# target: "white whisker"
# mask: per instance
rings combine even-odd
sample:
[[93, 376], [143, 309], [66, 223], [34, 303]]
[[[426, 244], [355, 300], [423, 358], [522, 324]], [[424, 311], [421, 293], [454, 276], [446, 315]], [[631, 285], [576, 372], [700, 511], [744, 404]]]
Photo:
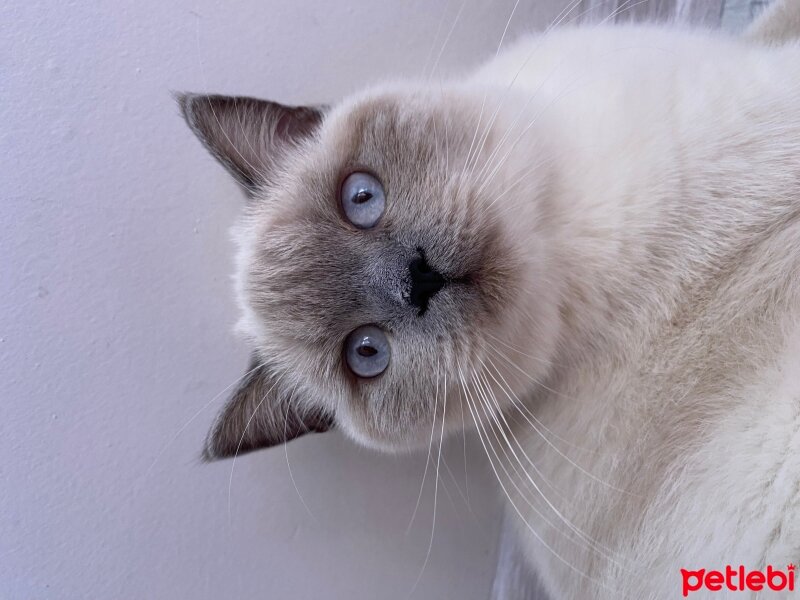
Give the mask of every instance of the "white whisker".
[[281, 379], [283, 375], [280, 375], [271, 386], [264, 394], [260, 401], [256, 405], [246, 423], [234, 454], [232, 464], [229, 480], [228, 499], [228, 514], [230, 520], [232, 518], [231, 507], [231, 502], [232, 484], [235, 466], [238, 455], [250, 424], [265, 400]]
[[[615, 591], [576, 567], [564, 558], [549, 544], [544, 539], [525, 518], [517, 505], [511, 497], [496, 468], [491, 454], [488, 448], [492, 446], [484, 442], [483, 435], [481, 435], [482, 421], [473, 409], [469, 393], [460, 364], [457, 365], [461, 385], [461, 389], [465, 392], [467, 399], [467, 405], [479, 432], [478, 436], [486, 454], [493, 472], [501, 488], [514, 512], [519, 516], [525, 526], [539, 543], [559, 561], [572, 571], [582, 577], [599, 585], [605, 589], [613, 592]], [[500, 460], [499, 455], [495, 455], [499, 462]], [[536, 511], [535, 506], [531, 508]], [[501, 468], [504, 468], [501, 463]]]
[[442, 421], [441, 427], [439, 448], [438, 452], [434, 490], [434, 501], [431, 534], [429, 543], [424, 562], [412, 589], [408, 596], [413, 595], [423, 575], [431, 554], [435, 532], [439, 479], [439, 473], [442, 449], [446, 412], [447, 397], [446, 394], [446, 370], [444, 376], [444, 387], [445, 393], [443, 396]]
[[[311, 518], [316, 521], [316, 518], [305, 501], [301, 493], [294, 477], [289, 458], [288, 449], [289, 443], [283, 443], [285, 458], [290, 479], [301, 503]], [[284, 439], [286, 439], [286, 433], [288, 421], [289, 409], [287, 406], [284, 422]], [[292, 398], [297, 386], [295, 385], [289, 397], [290, 402]]]
[[[488, 405], [490, 395], [496, 408], [492, 413], [498, 430], [502, 434], [505, 445], [498, 441], [504, 449], [508, 448], [516, 461], [520, 466], [526, 478], [545, 503], [567, 527], [581, 539], [587, 543], [589, 549], [596, 552], [613, 563], [619, 565], [613, 557], [615, 553], [601, 544], [577, 526], [555, 506], [541, 487], [534, 480], [523, 464], [508, 436], [510, 436], [526, 461], [545, 484], [563, 498], [563, 496], [557, 488], [551, 484], [525, 451], [522, 445], [517, 439], [505, 418], [504, 414], [494, 394], [490, 394], [491, 390], [488, 380], [483, 374], [483, 383], [485, 387], [484, 400]], [[486, 373], [485, 364], [482, 372]]]
[[160, 458], [166, 451], [177, 439], [186, 428], [201, 414], [212, 404], [220, 398], [229, 390], [252, 373], [264, 365], [259, 364], [248, 371], [243, 375], [237, 378], [217, 394], [205, 404], [181, 426], [168, 442], [162, 447], [142, 477], [142, 480], [146, 479]]
[[464, 0], [461, 5], [457, 13], [453, 23], [449, 31], [439, 52], [429, 75], [429, 78], [432, 78], [438, 66], [445, 49], [447, 46], [458, 22], [464, 9], [466, 4], [466, 0]]
[[410, 531], [411, 527], [413, 523], [419, 507], [426, 479], [432, 451], [432, 446], [435, 428], [436, 426], [436, 419], [438, 407], [439, 379], [439, 360], [437, 356], [436, 377], [436, 383], [435, 400], [429, 445], [426, 461], [419, 492], [415, 507], [408, 525], [406, 529], [406, 536]]
[[[494, 364], [487, 355], [487, 359], [503, 383], [498, 385], [513, 405], [549, 446], [560, 456], [579, 471], [594, 481], [604, 486], [617, 492], [632, 496], [639, 497], [640, 495], [613, 485], [594, 475], [582, 467], [565, 454], [542, 433], [536, 423], [542, 424], [516, 395], [505, 379], [500, 371]], [[487, 342], [487, 345], [504, 358], [511, 365], [520, 368]], [[527, 416], [529, 415], [534, 419], [532, 420]], [[537, 385], [543, 385], [537, 382]], [[488, 372], [490, 376], [492, 372]]]

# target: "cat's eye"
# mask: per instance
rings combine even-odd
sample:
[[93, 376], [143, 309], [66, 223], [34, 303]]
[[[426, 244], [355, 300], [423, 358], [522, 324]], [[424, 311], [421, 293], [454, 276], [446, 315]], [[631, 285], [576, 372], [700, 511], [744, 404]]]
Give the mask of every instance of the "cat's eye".
[[349, 221], [355, 226], [362, 229], [367, 229], [375, 226], [383, 215], [385, 207], [385, 196], [383, 187], [380, 181], [374, 176], [364, 172], [354, 172], [347, 177], [342, 184], [340, 192], [340, 200], [343, 212]]
[[345, 342], [345, 359], [350, 370], [360, 378], [371, 378], [381, 374], [388, 366], [391, 354], [389, 342], [384, 332], [375, 325], [366, 325], [358, 328], [349, 334]]

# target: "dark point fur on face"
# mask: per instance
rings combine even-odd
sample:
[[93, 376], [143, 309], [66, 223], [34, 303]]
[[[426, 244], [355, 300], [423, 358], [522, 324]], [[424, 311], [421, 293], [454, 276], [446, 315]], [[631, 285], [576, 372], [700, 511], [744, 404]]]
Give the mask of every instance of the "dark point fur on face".
[[[205, 456], [212, 459], [285, 442], [306, 432], [327, 430], [333, 424], [364, 444], [389, 449], [412, 447], [427, 441], [433, 419], [444, 417], [449, 429], [461, 425], [465, 409], [460, 387], [475, 385], [469, 378], [486, 355], [486, 332], [512, 342], [522, 323], [530, 327], [530, 316], [518, 303], [536, 271], [519, 242], [515, 219], [529, 225], [536, 215], [531, 200], [514, 216], [493, 203], [497, 191], [485, 188], [494, 132], [489, 130], [480, 150], [473, 142], [480, 105], [477, 99], [444, 92], [398, 90], [367, 94], [324, 113], [315, 108], [291, 107], [249, 98], [185, 95], [178, 98], [184, 117], [205, 146], [241, 184], [250, 198], [236, 236], [240, 246], [236, 282], [243, 314], [239, 328], [253, 344], [262, 366], [251, 366], [209, 436]], [[339, 195], [343, 179], [353, 172], [364, 172], [380, 181], [386, 197], [385, 211], [378, 223], [369, 229], [353, 227], [342, 214]], [[391, 361], [383, 373], [371, 379], [356, 378], [343, 360], [343, 345], [350, 332], [367, 323], [382, 328], [391, 347]]]

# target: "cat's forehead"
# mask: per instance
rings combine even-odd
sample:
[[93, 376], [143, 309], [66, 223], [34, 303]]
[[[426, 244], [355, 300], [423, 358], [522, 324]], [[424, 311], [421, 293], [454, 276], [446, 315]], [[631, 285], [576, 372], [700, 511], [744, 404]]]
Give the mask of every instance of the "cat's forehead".
[[458, 97], [441, 92], [424, 89], [393, 89], [388, 91], [372, 92], [354, 98], [333, 110], [325, 121], [320, 133], [323, 151], [337, 154], [346, 161], [374, 163], [376, 168], [399, 169], [429, 169], [438, 164], [437, 158], [444, 160], [444, 152], [457, 152], [467, 136], [464, 131], [474, 124], [470, 119], [470, 105]]
[[430, 133], [429, 125], [441, 111], [437, 97], [427, 92], [406, 90], [366, 93], [355, 97], [343, 103], [331, 111], [322, 131], [323, 135], [330, 135], [336, 137], [338, 141], [348, 140], [352, 145], [359, 145], [376, 135], [380, 139], [393, 139], [397, 137], [422, 137]]
[[384, 171], [386, 176], [405, 168], [421, 168], [431, 157], [435, 143], [430, 124], [435, 117], [435, 110], [420, 99], [412, 96], [404, 98], [396, 94], [385, 94], [378, 96], [368, 97], [348, 104], [333, 112], [321, 131], [321, 151], [335, 155], [342, 163]]

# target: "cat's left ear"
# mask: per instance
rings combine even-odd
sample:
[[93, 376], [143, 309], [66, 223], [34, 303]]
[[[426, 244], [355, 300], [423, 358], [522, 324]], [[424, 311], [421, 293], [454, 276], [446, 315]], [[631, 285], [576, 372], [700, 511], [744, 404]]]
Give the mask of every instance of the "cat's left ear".
[[333, 418], [323, 410], [304, 401], [297, 394], [293, 386], [289, 386], [254, 354], [249, 367], [218, 417], [207, 438], [202, 457], [208, 462], [286, 443], [305, 434], [326, 431], [333, 426]]
[[267, 182], [282, 154], [315, 132], [322, 121], [324, 107], [290, 106], [254, 98], [193, 94], [186, 93], [175, 95], [182, 113], [187, 123], [206, 148], [228, 171], [241, 185], [248, 197], [252, 197], [260, 185]]

